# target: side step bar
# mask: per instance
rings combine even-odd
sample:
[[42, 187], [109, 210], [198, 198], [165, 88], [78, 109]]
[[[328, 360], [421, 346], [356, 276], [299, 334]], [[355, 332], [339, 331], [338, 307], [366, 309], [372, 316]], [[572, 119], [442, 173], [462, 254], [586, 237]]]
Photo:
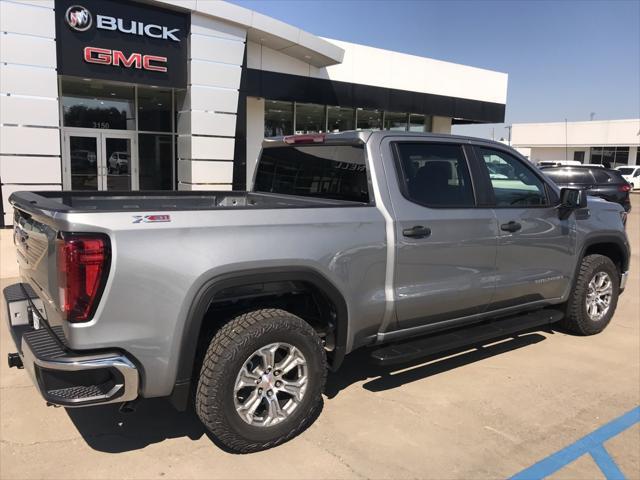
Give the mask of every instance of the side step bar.
[[497, 338], [507, 336], [533, 328], [554, 323], [562, 319], [564, 315], [560, 310], [545, 309], [533, 312], [505, 318], [477, 325], [420, 337], [416, 339], [389, 345], [375, 350], [370, 354], [374, 363], [380, 365], [391, 365], [421, 358], [427, 356], [476, 344]]

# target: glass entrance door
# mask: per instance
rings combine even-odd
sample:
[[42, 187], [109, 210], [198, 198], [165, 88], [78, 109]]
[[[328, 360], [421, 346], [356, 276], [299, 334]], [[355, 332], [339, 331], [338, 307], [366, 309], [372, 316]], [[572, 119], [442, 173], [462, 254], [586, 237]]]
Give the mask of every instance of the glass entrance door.
[[83, 129], [66, 129], [64, 136], [64, 190], [125, 191], [139, 189], [138, 174], [138, 164], [135, 134], [128, 132], [103, 132], [87, 131]]
[[71, 135], [66, 138], [66, 152], [68, 168], [65, 168], [67, 175], [68, 189], [77, 190], [99, 190], [101, 182], [100, 179], [100, 167], [98, 161], [100, 147], [99, 135]]

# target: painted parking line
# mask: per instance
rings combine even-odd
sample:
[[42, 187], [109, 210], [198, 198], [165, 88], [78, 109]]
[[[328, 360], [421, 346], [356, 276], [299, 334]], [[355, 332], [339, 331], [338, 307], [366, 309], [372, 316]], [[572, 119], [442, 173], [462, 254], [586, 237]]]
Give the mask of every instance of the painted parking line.
[[640, 422], [640, 406], [603, 426], [572, 444], [529, 467], [513, 476], [510, 480], [537, 480], [545, 478], [586, 454], [590, 454], [596, 464], [608, 480], [625, 480], [624, 475], [604, 446], [606, 441], [634, 425]]

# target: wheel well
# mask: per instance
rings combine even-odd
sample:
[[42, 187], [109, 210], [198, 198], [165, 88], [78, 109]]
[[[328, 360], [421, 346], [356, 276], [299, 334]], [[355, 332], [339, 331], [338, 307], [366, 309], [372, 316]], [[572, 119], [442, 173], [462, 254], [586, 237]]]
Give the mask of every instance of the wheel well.
[[618, 244], [611, 242], [607, 242], [605, 243], [599, 243], [591, 245], [586, 249], [584, 256], [595, 254], [599, 254], [610, 258], [617, 268], [620, 273], [622, 273], [626, 260], [622, 250]]
[[280, 308], [298, 316], [311, 325], [321, 337], [327, 351], [327, 358], [332, 369], [337, 369], [345, 356], [348, 322], [347, 305], [342, 295], [326, 278], [314, 272], [303, 269], [291, 271], [269, 269], [252, 272], [243, 272], [213, 279], [203, 286], [197, 295], [188, 314], [181, 343], [176, 380], [171, 400], [178, 409], [186, 408], [192, 386], [192, 378], [199, 373], [203, 356], [211, 339], [227, 321], [244, 312], [264, 308]]
[[311, 325], [321, 338], [329, 354], [336, 348], [336, 324], [338, 313], [338, 309], [322, 290], [310, 282], [300, 281], [274, 281], [272, 282], [250, 284], [227, 288], [220, 291], [213, 297], [204, 315], [199, 339], [207, 344], [220, 327], [229, 320], [244, 312], [265, 308], [279, 308], [298, 316]]

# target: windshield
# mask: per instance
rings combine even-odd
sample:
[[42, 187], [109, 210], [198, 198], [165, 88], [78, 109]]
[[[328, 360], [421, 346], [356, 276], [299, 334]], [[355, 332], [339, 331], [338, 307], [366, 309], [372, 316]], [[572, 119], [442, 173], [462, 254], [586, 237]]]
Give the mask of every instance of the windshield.
[[626, 167], [624, 168], [619, 168], [618, 171], [623, 175], [632, 175], [635, 169], [630, 167]]

